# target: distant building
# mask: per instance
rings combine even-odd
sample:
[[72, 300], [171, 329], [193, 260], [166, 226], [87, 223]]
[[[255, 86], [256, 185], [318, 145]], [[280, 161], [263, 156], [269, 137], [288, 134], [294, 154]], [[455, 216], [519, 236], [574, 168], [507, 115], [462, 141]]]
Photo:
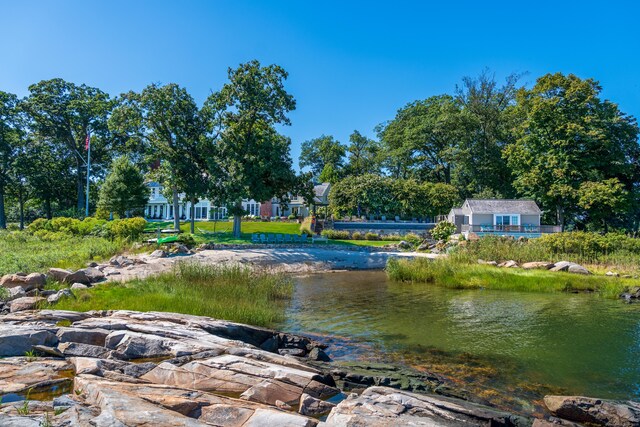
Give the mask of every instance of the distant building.
[[[331, 184], [324, 183], [314, 186], [315, 197], [312, 205], [308, 206], [301, 196], [292, 195], [289, 202], [285, 203], [277, 198], [262, 202], [258, 202], [254, 200], [242, 200], [242, 206], [248, 215], [265, 218], [286, 217], [293, 214], [299, 217], [305, 217], [313, 212], [313, 206], [328, 206], [328, 196]], [[166, 199], [162, 193], [162, 186], [156, 182], [149, 182], [150, 194], [148, 202], [145, 208], [145, 217], [150, 220], [169, 220], [174, 218], [173, 205], [172, 201]], [[227, 208], [214, 206], [208, 199], [203, 199], [195, 204], [194, 215], [195, 220], [217, 220], [229, 217]], [[184, 195], [179, 195], [178, 217], [183, 220], [191, 220], [191, 203], [184, 199]]]
[[494, 199], [466, 199], [460, 208], [452, 208], [446, 219], [455, 224], [458, 232], [467, 236], [472, 232], [479, 236], [486, 235], [507, 235], [517, 237], [538, 237], [543, 234], [562, 231], [559, 226], [541, 225], [541, 211], [534, 200]]

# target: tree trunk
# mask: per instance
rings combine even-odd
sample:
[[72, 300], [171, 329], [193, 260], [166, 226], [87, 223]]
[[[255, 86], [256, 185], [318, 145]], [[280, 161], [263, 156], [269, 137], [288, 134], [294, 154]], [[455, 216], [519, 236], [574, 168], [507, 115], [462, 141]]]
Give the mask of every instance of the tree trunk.
[[192, 197], [191, 200], [191, 215], [190, 228], [190, 232], [191, 234], [195, 234], [195, 203], [196, 205], [195, 197]]
[[4, 186], [0, 186], [0, 228], [2, 229], [6, 229], [7, 227], [6, 220], [5, 205], [5, 201]]
[[19, 229], [22, 230], [24, 229], [24, 205], [23, 192], [21, 188], [19, 191]]
[[174, 230], [179, 230], [180, 228], [179, 207], [179, 201], [177, 189], [174, 188], [172, 194], [173, 198]]
[[241, 236], [241, 216], [240, 212], [242, 208], [242, 204], [240, 200], [239, 202], [236, 203], [235, 208], [233, 228], [233, 234], [235, 238], [240, 238]]
[[564, 209], [562, 205], [558, 203], [557, 208], [557, 224], [561, 227], [561, 231], [564, 231]]
[[46, 197], [44, 203], [45, 201], [45, 211], [46, 217], [48, 220], [52, 219], [52, 215], [51, 200], [49, 197]]
[[83, 179], [82, 168], [83, 164], [81, 159], [77, 158], [77, 207], [78, 212], [84, 212], [85, 208], [85, 183]]

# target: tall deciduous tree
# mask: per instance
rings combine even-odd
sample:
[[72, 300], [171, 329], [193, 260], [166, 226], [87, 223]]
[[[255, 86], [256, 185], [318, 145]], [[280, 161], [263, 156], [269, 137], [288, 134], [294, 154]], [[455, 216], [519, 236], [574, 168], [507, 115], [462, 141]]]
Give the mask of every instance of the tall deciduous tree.
[[99, 174], [103, 172], [105, 164], [110, 161], [109, 152], [109, 138], [107, 124], [107, 119], [114, 103], [106, 93], [98, 89], [83, 84], [77, 85], [58, 78], [42, 81], [29, 87], [30, 94], [23, 106], [33, 120], [35, 131], [50, 143], [62, 145], [74, 159], [75, 167], [75, 179], [78, 211], [84, 210], [85, 201], [86, 163], [85, 141], [88, 133], [92, 133], [92, 173]]
[[316, 179], [323, 182], [328, 182], [335, 183], [339, 178], [344, 166], [344, 159], [346, 152], [346, 147], [331, 136], [322, 135], [320, 137], [309, 140], [302, 143], [301, 152], [299, 162], [301, 168], [309, 167]]
[[350, 143], [347, 148], [348, 158], [348, 162], [345, 168], [347, 174], [354, 175], [359, 175], [369, 173], [380, 174], [380, 155], [381, 153], [380, 144], [376, 141], [363, 135], [355, 129], [349, 139]]
[[432, 97], [422, 101], [416, 101], [411, 103], [399, 110], [395, 118], [380, 129], [379, 135], [384, 144], [389, 161], [387, 166], [394, 176], [401, 178], [411, 177], [438, 182], [451, 183], [452, 167], [451, 161], [457, 145], [464, 136], [460, 109], [449, 94]]
[[202, 173], [204, 162], [200, 145], [203, 132], [202, 124], [197, 106], [187, 91], [176, 84], [159, 85], [151, 84], [140, 93], [129, 92], [120, 96], [119, 102], [109, 120], [109, 128], [131, 147], [136, 147], [144, 153], [148, 164], [160, 161], [160, 167], [156, 169], [154, 175], [163, 185], [172, 201], [174, 217], [174, 228], [179, 230], [179, 192], [192, 196], [194, 192], [190, 185], [193, 177]]
[[[517, 99], [518, 103], [516, 112], [520, 122], [516, 129], [516, 142], [505, 150], [505, 156], [514, 174], [514, 186], [522, 195], [534, 198], [540, 202], [545, 210], [553, 212], [559, 225], [565, 225], [567, 214], [578, 214], [581, 185], [590, 182], [601, 182], [598, 188], [611, 187], [609, 179], [616, 178], [624, 187], [625, 191], [633, 193], [638, 182], [640, 151], [638, 144], [638, 129], [635, 119], [621, 112], [615, 104], [600, 98], [601, 86], [593, 79], [581, 79], [575, 75], [556, 73], [540, 77], [531, 90], [520, 90]], [[581, 202], [583, 209], [592, 204], [584, 197], [594, 191], [587, 186]]]
[[142, 211], [148, 200], [149, 190], [145, 184], [143, 175], [137, 167], [125, 156], [121, 156], [113, 161], [110, 171], [100, 189], [99, 196], [98, 207], [107, 211], [115, 213], [122, 217], [128, 216], [129, 213], [137, 213]]
[[19, 150], [19, 146], [23, 132], [23, 122], [18, 107], [18, 98], [12, 94], [0, 91], [0, 228], [6, 229], [7, 225], [6, 221], [5, 202], [6, 191], [12, 180], [12, 172], [14, 171], [15, 163]]
[[501, 86], [497, 83], [493, 74], [486, 70], [476, 78], [464, 77], [461, 85], [456, 87], [456, 100], [463, 110], [462, 128], [465, 136], [458, 143], [454, 159], [456, 166], [456, 175], [452, 183], [462, 191], [464, 198], [473, 194], [491, 192], [506, 198], [513, 195], [511, 173], [502, 155], [503, 150], [513, 142], [513, 115], [511, 111], [515, 103], [515, 97], [521, 75], [513, 74], [507, 77], [505, 83]]
[[289, 74], [278, 65], [262, 66], [256, 59], [228, 71], [229, 80], [220, 91], [209, 96], [203, 108], [203, 115], [207, 120], [213, 155], [208, 156], [212, 191], [218, 194], [216, 198], [229, 206], [234, 218], [233, 234], [238, 238], [241, 234], [242, 199], [251, 199], [262, 201], [286, 195], [300, 184], [292, 168], [290, 153], [290, 140], [277, 132], [274, 126], [291, 124], [287, 114], [295, 108], [295, 99], [285, 90], [284, 83]]

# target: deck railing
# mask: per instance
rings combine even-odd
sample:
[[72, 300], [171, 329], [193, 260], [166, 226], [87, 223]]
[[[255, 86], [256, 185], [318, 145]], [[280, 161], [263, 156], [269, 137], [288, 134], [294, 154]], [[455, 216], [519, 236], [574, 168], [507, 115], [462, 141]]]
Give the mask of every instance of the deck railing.
[[461, 231], [465, 232], [486, 233], [522, 233], [545, 234], [561, 232], [561, 227], [553, 225], [462, 225]]

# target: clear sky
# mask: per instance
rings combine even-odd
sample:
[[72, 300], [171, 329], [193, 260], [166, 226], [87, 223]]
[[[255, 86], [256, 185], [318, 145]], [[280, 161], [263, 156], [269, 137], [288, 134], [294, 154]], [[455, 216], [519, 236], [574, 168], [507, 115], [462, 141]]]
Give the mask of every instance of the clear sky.
[[376, 125], [392, 118], [398, 108], [413, 100], [452, 91], [464, 75], [477, 75], [487, 66], [501, 79], [511, 72], [529, 72], [525, 79], [529, 84], [544, 73], [560, 71], [600, 80], [605, 97], [619, 104], [624, 112], [640, 116], [640, 86], [637, 79], [640, 66], [640, 5], [635, 2], [583, 2], [401, 1], [215, 1], [119, 1], [58, 1], [0, 0], [0, 90], [26, 95], [29, 84], [54, 77], [95, 86], [113, 95], [132, 89], [138, 91], [151, 82], [176, 83], [185, 86], [199, 103], [225, 83], [228, 67], [256, 58], [264, 64], [278, 63], [291, 74], [286, 85], [297, 101], [297, 110], [291, 114], [292, 126], [283, 130], [293, 141], [292, 153], [296, 166], [301, 142], [323, 134], [332, 134], [344, 143], [355, 128], [372, 137]]

